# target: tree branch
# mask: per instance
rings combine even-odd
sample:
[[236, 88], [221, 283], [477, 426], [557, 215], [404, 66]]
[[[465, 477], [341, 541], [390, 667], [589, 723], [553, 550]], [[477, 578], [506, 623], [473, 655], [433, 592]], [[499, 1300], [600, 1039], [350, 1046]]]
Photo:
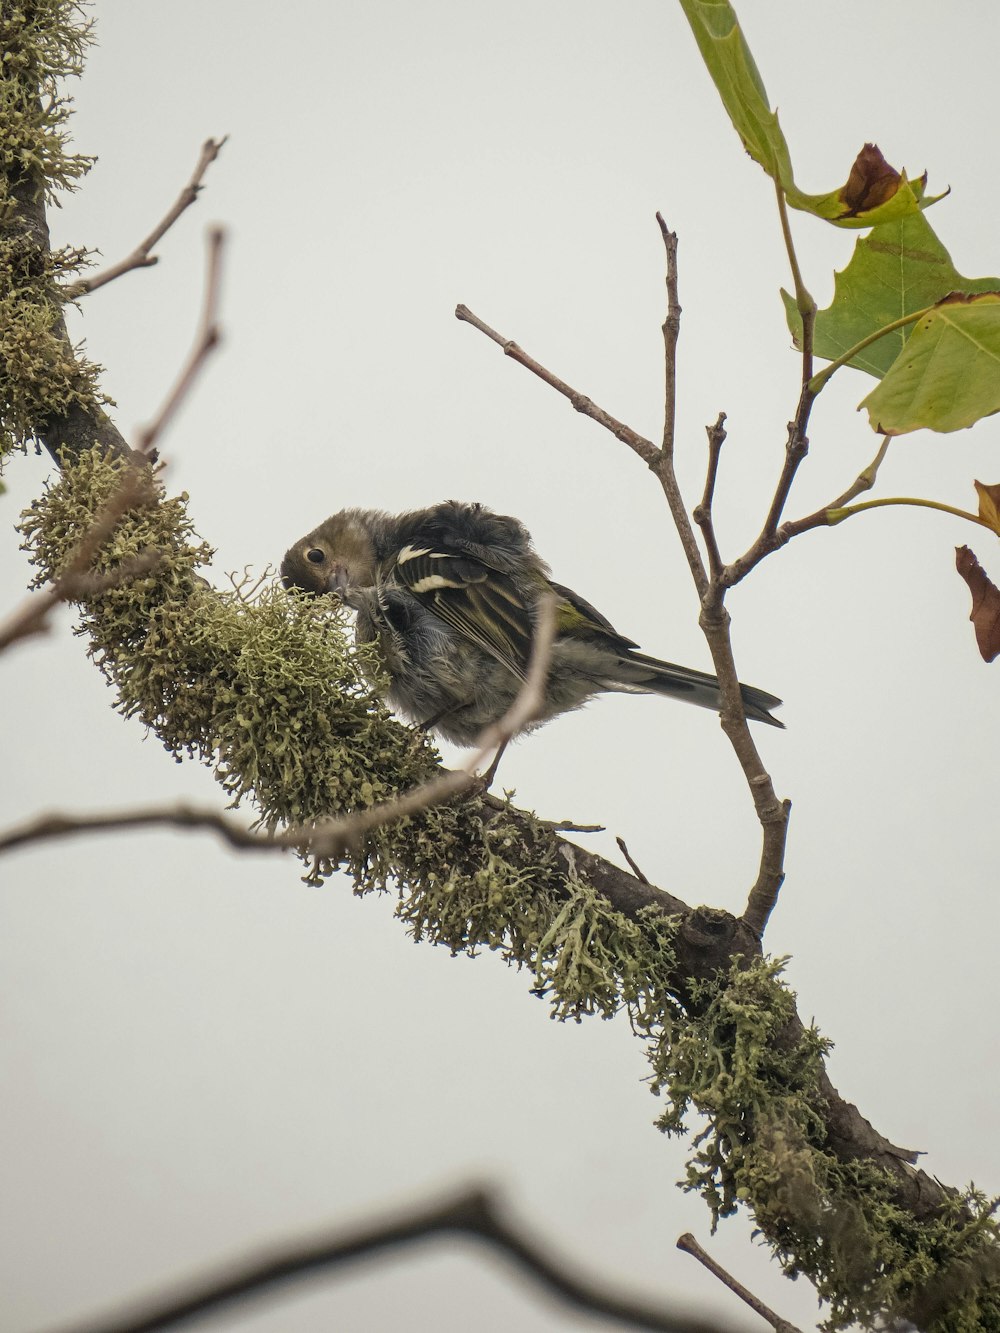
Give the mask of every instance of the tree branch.
[[852, 484], [839, 496], [827, 505], [804, 518], [785, 522], [779, 530], [777, 535], [779, 543], [783, 545], [793, 537], [820, 526], [831, 526], [830, 512], [847, 505], [860, 494], [871, 489], [874, 485], [878, 471], [886, 455], [891, 437], [883, 435], [876, 456], [868, 466], [860, 472]]
[[67, 294], [68, 299], [76, 299], [92, 292], [137, 268], [158, 264], [159, 257], [150, 252], [180, 217], [197, 200], [202, 188], [202, 181], [208, 168], [217, 157], [229, 136], [225, 136], [219, 140], [207, 139], [203, 145], [194, 172], [168, 212], [148, 236], [125, 258], [97, 274], [72, 284]]
[[541, 712], [555, 626], [555, 598], [551, 595], [539, 601], [531, 657], [524, 682], [506, 714], [483, 733], [474, 752], [462, 770], [444, 770], [435, 778], [386, 802], [338, 818], [320, 821], [310, 826], [293, 827], [280, 834], [258, 834], [214, 811], [181, 805], [73, 816], [56, 811], [0, 834], [0, 853], [37, 842], [90, 832], [157, 826], [212, 829], [234, 850], [281, 851], [291, 849], [323, 859], [338, 860], [348, 851], [361, 843], [368, 832], [441, 803], [476, 785], [475, 771], [488, 755], [505, 745]]
[[154, 569], [162, 558], [161, 552], [152, 549], [103, 574], [80, 573], [72, 574], [68, 572], [58, 579], [52, 587], [41, 591], [26, 599], [18, 610], [0, 624], [0, 654], [19, 640], [47, 632], [51, 613], [62, 603], [95, 597], [106, 591], [119, 586]]
[[659, 452], [653, 443], [607, 413], [589, 398], [575, 390], [524, 352], [517, 343], [505, 338], [481, 320], [463, 304], [459, 304], [455, 311], [456, 318], [473, 326], [501, 347], [504, 353], [533, 373], [569, 400], [575, 410], [591, 418], [623, 442], [650, 466], [655, 463]]
[[150, 1333], [247, 1300], [267, 1290], [315, 1273], [329, 1271], [365, 1256], [396, 1249], [439, 1236], [468, 1236], [504, 1254], [540, 1287], [569, 1307], [631, 1327], [667, 1333], [724, 1333], [718, 1324], [686, 1316], [595, 1282], [579, 1268], [557, 1259], [538, 1238], [507, 1218], [494, 1192], [483, 1188], [466, 1188], [447, 1199], [397, 1212], [366, 1225], [324, 1233], [300, 1243], [267, 1251], [253, 1258], [232, 1263], [207, 1276], [186, 1283], [127, 1312], [117, 1311], [75, 1328], [72, 1333]]
[[666, 253], [666, 272], [667, 310], [662, 328], [664, 344], [665, 384], [665, 414], [663, 430], [663, 447], [650, 463], [651, 469], [659, 479], [699, 597], [703, 601], [708, 591], [708, 578], [694, 532], [677, 479], [674, 459], [676, 356], [681, 310], [678, 297], [677, 236], [669, 230], [661, 214], [657, 212], [656, 217]]
[[218, 323], [218, 315], [223, 247], [225, 243], [225, 231], [220, 227], [212, 227], [207, 234], [207, 269], [202, 314], [194, 346], [174, 385], [153, 421], [138, 432], [136, 448], [139, 453], [147, 457], [151, 456], [157, 440], [190, 390], [209, 355], [221, 342], [221, 333]]
[[720, 412], [714, 425], [706, 427], [709, 447], [709, 454], [705, 485], [702, 499], [693, 512], [692, 518], [701, 530], [709, 561], [709, 575], [714, 580], [718, 579], [724, 567], [714, 527], [713, 509], [714, 495], [722, 447], [726, 437], [725, 425], [726, 413]]
[[776, 1333], [800, 1333], [796, 1326], [778, 1315], [744, 1286], [706, 1252], [691, 1233], [683, 1233], [676, 1242], [677, 1248], [693, 1256], [722, 1283], [772, 1326]]

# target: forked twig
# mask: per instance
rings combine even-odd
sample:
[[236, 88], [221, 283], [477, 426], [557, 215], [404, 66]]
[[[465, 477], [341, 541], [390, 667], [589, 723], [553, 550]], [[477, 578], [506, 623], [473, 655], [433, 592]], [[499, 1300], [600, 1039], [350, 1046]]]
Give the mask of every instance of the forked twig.
[[473, 326], [501, 347], [504, 353], [523, 366], [568, 399], [575, 410], [589, 417], [608, 430], [631, 449], [652, 468], [659, 457], [659, 450], [652, 442], [612, 416], [585, 395], [577, 391], [530, 356], [515, 342], [505, 338], [480, 319], [465, 304], [459, 304], [455, 311], [456, 318]]
[[494, 1191], [469, 1187], [446, 1199], [397, 1211], [365, 1225], [324, 1233], [293, 1245], [271, 1249], [249, 1259], [232, 1263], [205, 1277], [188, 1282], [127, 1312], [116, 1312], [74, 1329], [73, 1333], [149, 1333], [243, 1302], [259, 1293], [309, 1275], [329, 1271], [367, 1255], [393, 1250], [436, 1236], [468, 1236], [502, 1252], [541, 1287], [570, 1307], [607, 1318], [623, 1326], [665, 1333], [723, 1333], [719, 1326], [706, 1320], [689, 1317], [597, 1283], [581, 1269], [555, 1257], [538, 1238], [507, 1218]]
[[291, 828], [277, 835], [258, 834], [216, 812], [182, 805], [76, 816], [57, 812], [47, 814], [0, 834], [0, 853], [36, 842], [89, 832], [156, 826], [212, 829], [236, 850], [279, 851], [290, 849], [322, 859], [336, 860], [361, 842], [368, 832], [441, 803], [476, 784], [476, 769], [494, 750], [520, 732], [541, 712], [555, 624], [555, 598], [549, 595], [539, 602], [531, 657], [525, 681], [506, 714], [480, 737], [473, 755], [463, 768], [446, 772], [393, 799], [349, 815]]
[[0, 627], [0, 653], [15, 641], [46, 631], [50, 614], [60, 603], [93, 595], [116, 586], [149, 570], [163, 557], [156, 551], [144, 552], [105, 574], [90, 573], [91, 562], [112, 533], [123, 515], [131, 509], [151, 501], [151, 480], [148, 460], [133, 458], [127, 462], [115, 489], [84, 532], [70, 561], [50, 587], [28, 598]]
[[153, 248], [186, 210], [196, 201], [202, 187], [202, 181], [209, 166], [216, 158], [229, 137], [225, 136], [219, 140], [208, 139], [203, 145], [193, 174], [166, 215], [147, 237], [124, 259], [93, 276], [82, 279], [72, 285], [69, 299], [75, 299], [99, 289], [126, 273], [138, 268], [151, 266], [158, 263], [158, 256], [151, 254]]

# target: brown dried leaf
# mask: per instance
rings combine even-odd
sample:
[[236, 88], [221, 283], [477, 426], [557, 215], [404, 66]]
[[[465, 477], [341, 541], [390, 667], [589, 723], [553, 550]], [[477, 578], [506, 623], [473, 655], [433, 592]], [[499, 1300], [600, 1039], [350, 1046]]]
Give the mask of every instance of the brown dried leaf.
[[1000, 536], [1000, 484], [986, 485], [976, 480], [974, 484], [979, 496], [979, 518]]
[[972, 594], [973, 603], [970, 618], [974, 626], [978, 648], [985, 662], [992, 662], [1000, 653], [1000, 590], [991, 582], [970, 548], [964, 546], [956, 549], [956, 567]]
[[898, 190], [902, 177], [886, 160], [876, 144], [866, 143], [855, 159], [846, 183], [839, 192], [840, 198], [850, 214], [865, 213], [887, 202]]

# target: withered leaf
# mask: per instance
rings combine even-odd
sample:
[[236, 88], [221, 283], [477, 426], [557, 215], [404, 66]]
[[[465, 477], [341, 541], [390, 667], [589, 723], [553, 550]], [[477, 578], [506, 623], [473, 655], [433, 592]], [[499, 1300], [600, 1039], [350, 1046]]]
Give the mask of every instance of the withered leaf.
[[886, 160], [876, 144], [866, 143], [855, 159], [846, 183], [838, 193], [850, 216], [866, 212], [883, 204], [895, 194], [900, 185], [901, 175]]
[[988, 577], [970, 548], [964, 546], [956, 549], [956, 567], [972, 594], [973, 603], [970, 618], [974, 626], [978, 648], [985, 662], [992, 662], [1000, 653], [1000, 591]]
[[979, 496], [979, 518], [1000, 536], [1000, 484], [985, 485], [977, 480], [974, 484]]

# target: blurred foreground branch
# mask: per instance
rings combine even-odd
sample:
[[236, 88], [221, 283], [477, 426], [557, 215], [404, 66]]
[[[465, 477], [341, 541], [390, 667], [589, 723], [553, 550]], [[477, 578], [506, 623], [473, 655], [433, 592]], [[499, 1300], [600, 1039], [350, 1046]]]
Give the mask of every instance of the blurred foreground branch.
[[397, 1212], [372, 1223], [311, 1238], [297, 1245], [270, 1250], [248, 1260], [220, 1267], [216, 1273], [187, 1283], [128, 1312], [110, 1314], [62, 1333], [147, 1333], [172, 1326], [259, 1295], [279, 1285], [371, 1255], [442, 1235], [471, 1237], [503, 1253], [550, 1295], [578, 1310], [618, 1322], [623, 1326], [672, 1333], [725, 1333], [719, 1325], [684, 1315], [591, 1281], [581, 1270], [555, 1258], [542, 1242], [506, 1217], [495, 1192], [480, 1188], [468, 1188], [444, 1200]]

